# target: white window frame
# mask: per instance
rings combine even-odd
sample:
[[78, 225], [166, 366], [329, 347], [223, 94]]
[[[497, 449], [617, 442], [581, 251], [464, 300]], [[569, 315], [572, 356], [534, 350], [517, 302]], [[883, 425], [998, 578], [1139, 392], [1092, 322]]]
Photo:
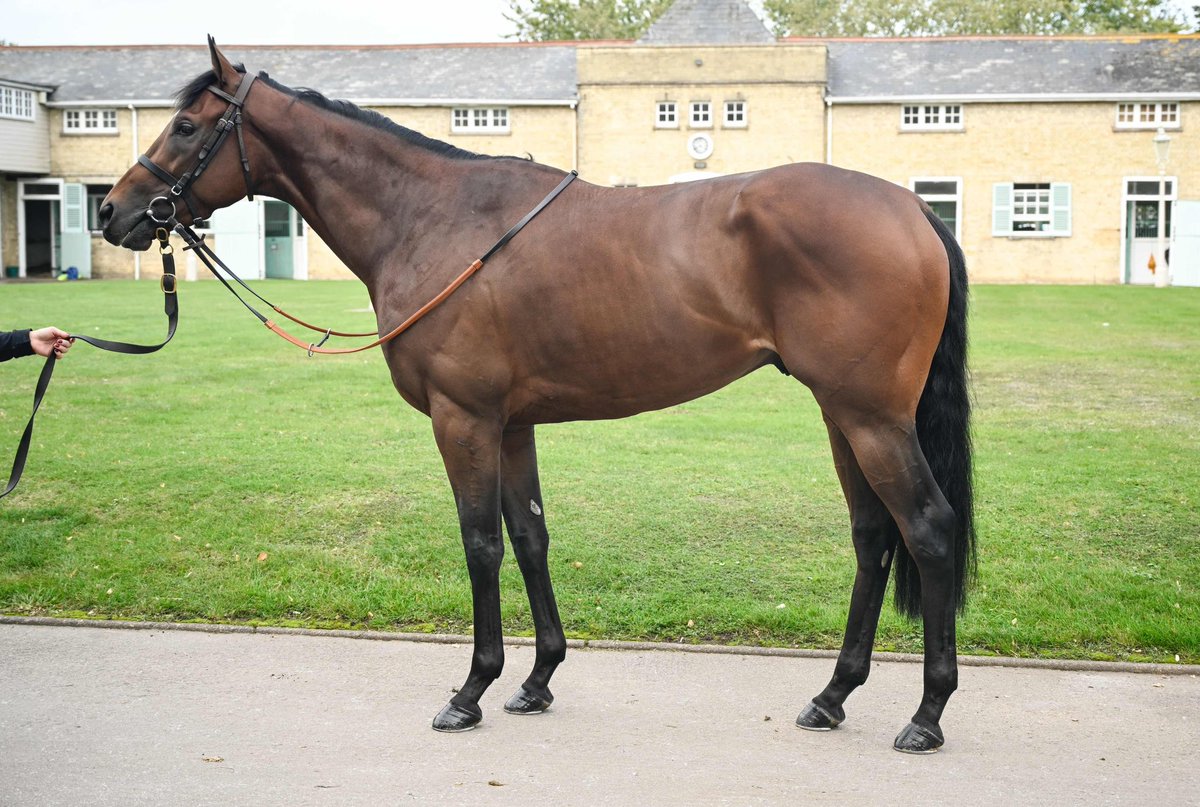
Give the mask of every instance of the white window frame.
[[[963, 213], [963, 177], [939, 176], [919, 176], [910, 178], [909, 188], [923, 200], [927, 202], [941, 202], [950, 201], [954, 202], [956, 211], [954, 235], [956, 240], [961, 241], [961, 236]], [[954, 183], [955, 189], [954, 194], [943, 194], [921, 193], [917, 192], [917, 184], [925, 182]]]
[[1177, 130], [1182, 128], [1181, 103], [1173, 101], [1162, 102], [1117, 102], [1114, 128], [1120, 130], [1155, 130], [1159, 128]]
[[0, 85], [0, 118], [28, 121], [35, 121], [37, 104], [35, 95], [33, 91], [5, 85]]
[[63, 114], [63, 133], [74, 135], [105, 135], [118, 133], [117, 109], [89, 108], [79, 108], [77, 109], [64, 109]]
[[709, 129], [713, 128], [712, 102], [708, 101], [692, 101], [689, 105], [689, 128], [696, 129]]
[[679, 123], [678, 106], [676, 101], [656, 101], [655, 128], [664, 129], [679, 129]]
[[506, 134], [510, 132], [510, 111], [508, 107], [454, 107], [451, 112], [451, 131], [456, 134]]
[[[1071, 236], [1073, 211], [1072, 186], [1067, 182], [1022, 182], [997, 183], [993, 185], [993, 236], [1011, 238], [1050, 238]], [[1014, 225], [1021, 222], [1046, 225], [1043, 229], [1017, 230]], [[1028, 211], [1032, 200], [1036, 209], [1032, 212]], [[1017, 188], [1018, 184], [1030, 187]]]
[[964, 104], [907, 103], [900, 106], [900, 131], [962, 131], [964, 127]]
[[725, 101], [723, 105], [723, 128], [731, 129], [748, 127], [748, 104], [745, 100], [739, 99]]

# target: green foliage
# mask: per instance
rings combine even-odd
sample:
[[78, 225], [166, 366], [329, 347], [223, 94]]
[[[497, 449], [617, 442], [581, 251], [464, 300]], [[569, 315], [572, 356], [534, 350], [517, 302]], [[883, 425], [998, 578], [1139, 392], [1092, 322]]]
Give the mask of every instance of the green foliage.
[[[0, 613], [469, 632], [471, 597], [453, 501], [427, 419], [398, 399], [379, 353], [311, 360], [261, 327], [214, 282], [182, 285], [180, 331], [169, 348], [151, 356], [118, 356], [78, 344], [59, 367], [39, 418], [25, 480], [0, 506]], [[1112, 287], [979, 286], [973, 289], [972, 334], [980, 577], [957, 634], [964, 653], [1200, 661], [1200, 332], [1195, 326], [1200, 290]], [[624, 420], [538, 427], [538, 449], [551, 542], [550, 565], [564, 623], [570, 636], [837, 648], [840, 643], [855, 565], [845, 510], [818, 408], [798, 382], [766, 368], [716, 393], [684, 405]], [[0, 321], [14, 326], [54, 324], [101, 337], [150, 342], [162, 334], [161, 294], [151, 282], [5, 283], [0, 291]], [[309, 320], [370, 331], [366, 292], [358, 282], [270, 282], [267, 295]], [[0, 465], [5, 468], [23, 430], [41, 361], [24, 359], [0, 364]], [[502, 568], [502, 611], [506, 632], [530, 634], [533, 622], [512, 551]], [[885, 606], [877, 646], [892, 650], [920, 650], [921, 630]]]
[[504, 17], [517, 26], [515, 38], [525, 41], [615, 40], [636, 39], [672, 4], [673, 0], [510, 0], [510, 13]]
[[764, 8], [778, 35], [835, 37], [896, 36], [1089, 34], [1111, 32], [1179, 32], [1186, 22], [1171, 6], [1168, 0], [848, 0], [836, 3], [825, 0], [765, 0]]

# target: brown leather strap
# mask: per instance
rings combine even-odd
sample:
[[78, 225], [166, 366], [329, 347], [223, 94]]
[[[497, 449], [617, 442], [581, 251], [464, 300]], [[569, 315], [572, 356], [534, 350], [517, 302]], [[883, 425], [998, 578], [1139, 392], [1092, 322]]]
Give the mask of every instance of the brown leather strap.
[[292, 344], [307, 350], [310, 354], [315, 353], [334, 355], [362, 352], [384, 344], [399, 336], [445, 300], [484, 265], [483, 259], [477, 259], [445, 289], [390, 332], [369, 344], [353, 348], [324, 348], [312, 343], [307, 343], [288, 333], [271, 320], [266, 320], [263, 325]]

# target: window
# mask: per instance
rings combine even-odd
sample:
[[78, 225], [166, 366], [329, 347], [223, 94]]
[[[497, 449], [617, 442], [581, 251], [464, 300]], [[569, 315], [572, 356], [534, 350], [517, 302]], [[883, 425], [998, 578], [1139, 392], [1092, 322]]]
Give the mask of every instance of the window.
[[34, 92], [6, 86], [0, 86], [0, 117], [24, 120], [35, 120]]
[[748, 126], [747, 111], [747, 105], [745, 101], [741, 100], [735, 101], [726, 101], [724, 105], [724, 122], [723, 124], [725, 128], [745, 128]]
[[117, 132], [117, 113], [115, 109], [71, 109], [64, 112], [64, 132], [75, 134], [112, 134]]
[[90, 231], [97, 232], [102, 230], [99, 220], [99, 211], [102, 201], [112, 189], [113, 185], [87, 185], [87, 226]]
[[1118, 103], [1116, 125], [1116, 129], [1147, 129], [1166, 128], [1179, 129], [1181, 125], [1179, 106], [1178, 102], [1146, 103]]
[[452, 112], [452, 132], [461, 133], [507, 133], [509, 129], [509, 120], [508, 109], [503, 107], [495, 108], [455, 108]]
[[925, 105], [902, 105], [901, 124], [901, 129], [905, 131], [957, 131], [963, 129], [963, 110], [961, 105]]
[[706, 101], [690, 103], [690, 128], [711, 128], [712, 124], [711, 103]]
[[655, 128], [678, 128], [677, 108], [675, 101], [661, 101], [657, 103], [656, 119]]
[[960, 220], [962, 179], [953, 177], [934, 177], [930, 178], [916, 178], [911, 181], [911, 188], [955, 234], [956, 239], [961, 239]]
[[1062, 237], [1071, 235], [1071, 186], [1067, 183], [998, 183], [994, 185], [993, 204], [993, 235], [1013, 237], [1032, 236]]

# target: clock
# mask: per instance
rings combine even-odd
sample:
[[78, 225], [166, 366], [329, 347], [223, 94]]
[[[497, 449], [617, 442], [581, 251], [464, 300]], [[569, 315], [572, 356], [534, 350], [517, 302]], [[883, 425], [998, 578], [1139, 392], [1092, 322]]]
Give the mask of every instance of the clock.
[[712, 137], [708, 134], [704, 133], [697, 133], [689, 136], [687, 143], [687, 148], [689, 156], [695, 160], [706, 160], [711, 156], [714, 150], [714, 145]]

